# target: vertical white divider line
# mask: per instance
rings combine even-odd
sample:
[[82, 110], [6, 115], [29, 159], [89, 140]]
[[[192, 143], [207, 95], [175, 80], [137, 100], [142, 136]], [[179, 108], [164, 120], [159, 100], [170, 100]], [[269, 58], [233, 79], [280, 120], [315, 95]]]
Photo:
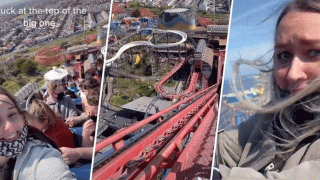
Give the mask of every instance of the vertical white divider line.
[[102, 80], [101, 78], [100, 89], [99, 103], [98, 110], [97, 119], [95, 133], [94, 143], [92, 157], [91, 167], [90, 174], [90, 180], [92, 180], [93, 167], [94, 163], [94, 159], [96, 143], [98, 127], [99, 120], [101, 107], [102, 97], [103, 90], [104, 84], [103, 84], [105, 80], [105, 65], [107, 53], [108, 47], [108, 43], [110, 30], [110, 26], [112, 14], [113, 1], [115, 0], [111, 0], [110, 5], [109, 19], [107, 32], [106, 43], [105, 47], [104, 48], [104, 53], [102, 53], [104, 57], [103, 65]]
[[214, 166], [215, 160], [215, 156], [217, 149], [216, 150], [217, 145], [217, 141], [219, 128], [220, 117], [221, 107], [222, 99], [222, 95], [224, 84], [225, 75], [226, 67], [227, 54], [228, 50], [229, 38], [231, 26], [231, 20], [232, 16], [233, 8], [234, 1], [232, 1], [231, 8], [231, 12], [229, 18], [229, 25], [228, 29], [227, 42], [225, 54], [224, 65], [224, 70], [223, 70], [220, 93], [219, 106], [217, 120], [216, 127], [215, 138], [215, 142], [213, 151], [212, 164], [211, 171], [210, 180], [212, 180], [213, 176], [213, 170], [218, 168], [216, 168]]

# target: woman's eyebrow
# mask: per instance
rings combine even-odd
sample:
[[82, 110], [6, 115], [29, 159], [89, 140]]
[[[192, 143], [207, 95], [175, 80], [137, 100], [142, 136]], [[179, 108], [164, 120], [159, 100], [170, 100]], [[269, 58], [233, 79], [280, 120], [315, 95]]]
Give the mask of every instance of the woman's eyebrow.
[[276, 48], [283, 48], [287, 47], [287, 45], [283, 43], [279, 44], [281, 43], [277, 44], [273, 47]]
[[17, 108], [13, 105], [9, 107], [8, 110], [15, 109]]
[[302, 39], [298, 42], [305, 45], [309, 45], [320, 44], [320, 40], [318, 39]]
[[5, 103], [9, 105], [9, 106], [8, 110], [15, 109], [17, 109], [16, 105], [15, 105], [11, 102], [4, 101], [0, 101], [0, 107], [2, 103]]
[[[318, 39], [301, 39], [297, 42], [300, 44], [305, 45], [320, 45], [320, 40]], [[288, 46], [289, 44], [290, 46], [290, 42], [286, 43], [288, 42], [283, 42], [277, 43], [276, 41], [274, 48], [284, 48]]]

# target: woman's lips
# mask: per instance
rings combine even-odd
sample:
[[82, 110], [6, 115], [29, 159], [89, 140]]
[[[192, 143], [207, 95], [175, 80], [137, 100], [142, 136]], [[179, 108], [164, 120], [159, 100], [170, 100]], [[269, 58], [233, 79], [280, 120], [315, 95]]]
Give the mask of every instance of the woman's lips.
[[16, 133], [6, 138], [3, 138], [0, 140], [8, 142], [12, 142], [19, 138], [19, 132], [16, 132]]
[[295, 94], [304, 89], [294, 89], [289, 91], [294, 94]]
[[290, 87], [288, 88], [290, 92], [294, 94], [299, 92], [300, 91], [301, 91], [308, 87], [308, 84], [303, 83], [305, 84], [301, 84], [298, 86]]

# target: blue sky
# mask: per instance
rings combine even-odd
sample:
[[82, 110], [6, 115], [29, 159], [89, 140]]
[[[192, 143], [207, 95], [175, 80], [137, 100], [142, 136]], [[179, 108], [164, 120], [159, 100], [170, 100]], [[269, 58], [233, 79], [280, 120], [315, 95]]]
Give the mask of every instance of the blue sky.
[[[279, 8], [281, 9], [288, 0], [281, 1], [277, 0], [272, 0], [268, 1], [262, 0], [234, 0], [232, 12], [230, 29], [226, 61], [225, 78], [229, 79], [232, 75], [232, 67], [233, 63], [240, 57], [248, 60], [254, 60], [262, 56], [266, 53], [273, 48], [274, 29], [276, 21], [279, 14]], [[243, 66], [245, 68], [241, 68], [244, 75], [253, 74], [258, 72], [253, 69]], [[271, 54], [264, 59], [270, 59], [272, 53], [268, 53]]]

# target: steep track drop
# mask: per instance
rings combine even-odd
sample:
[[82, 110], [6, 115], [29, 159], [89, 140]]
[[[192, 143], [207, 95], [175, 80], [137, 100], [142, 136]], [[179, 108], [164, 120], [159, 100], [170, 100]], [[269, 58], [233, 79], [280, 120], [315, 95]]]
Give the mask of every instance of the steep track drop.
[[[96, 154], [102, 152], [109, 147], [114, 152], [109, 156], [95, 163], [93, 171], [92, 179], [153, 179], [158, 177], [166, 169], [172, 168], [166, 179], [194, 179], [198, 177], [210, 178], [210, 171], [212, 160], [215, 131], [219, 94], [224, 58], [224, 51], [217, 52], [218, 56], [217, 79], [216, 84], [195, 93], [194, 90], [199, 80], [199, 72], [192, 72], [189, 85], [186, 91], [181, 94], [172, 94], [164, 92], [160, 86], [182, 67], [186, 60], [182, 58], [181, 62], [160, 81], [156, 86], [161, 95], [172, 98], [178, 98], [185, 97], [184, 99], [169, 107], [145, 119], [119, 131], [110, 137], [97, 144], [95, 150]], [[142, 128], [149, 123], [156, 120], [160, 123], [125, 146], [125, 136], [134, 132]]]

